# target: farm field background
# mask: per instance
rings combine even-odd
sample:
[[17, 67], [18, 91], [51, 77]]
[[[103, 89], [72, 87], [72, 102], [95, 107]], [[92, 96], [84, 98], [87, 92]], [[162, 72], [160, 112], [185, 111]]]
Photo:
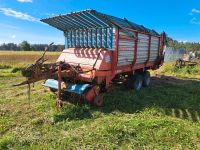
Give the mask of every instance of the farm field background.
[[[152, 83], [150, 87], [144, 88], [138, 92], [126, 89], [121, 85], [112, 85], [110, 91], [104, 95], [105, 104], [104, 107], [100, 108], [84, 104], [69, 103], [66, 99], [63, 109], [59, 110], [55, 109], [55, 101], [56, 95], [50, 92], [41, 85], [42, 82], [35, 83], [34, 87], [32, 87], [30, 106], [27, 97], [27, 86], [17, 87], [11, 86], [24, 80], [21, 76], [20, 69], [30, 63], [33, 63], [43, 52], [8, 52], [0, 51], [0, 149], [87, 149], [180, 149], [200, 149], [200, 65], [193, 67], [186, 67], [179, 69], [174, 68], [172, 64], [166, 64], [156, 71], [151, 71], [152, 75]], [[54, 62], [58, 57], [60, 52], [50, 52], [46, 55], [50, 62]]]

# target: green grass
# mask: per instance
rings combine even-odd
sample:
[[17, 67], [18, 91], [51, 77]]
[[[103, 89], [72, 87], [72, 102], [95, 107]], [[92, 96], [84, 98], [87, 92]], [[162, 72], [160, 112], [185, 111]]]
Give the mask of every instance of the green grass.
[[176, 80], [177, 84], [172, 84], [164, 81], [160, 85], [161, 78], [153, 77], [152, 87], [145, 88], [138, 92], [131, 90], [127, 90], [122, 86], [116, 85], [112, 85], [110, 91], [104, 95], [105, 104], [104, 107], [100, 108], [84, 104], [69, 103], [66, 98], [63, 109], [59, 110], [55, 109], [55, 102], [56, 96], [42, 87], [41, 82], [35, 84], [34, 88], [32, 87], [30, 106], [27, 97], [27, 86], [17, 87], [12, 87], [13, 84], [23, 81], [19, 71], [13, 72], [14, 66], [0, 69], [0, 149], [65, 149], [125, 149], [123, 150], [132, 149], [192, 149], [200, 149], [200, 81], [196, 80], [187, 80], [180, 78]]
[[180, 68], [175, 67], [174, 64], [175, 63], [167, 63], [162, 66], [159, 70], [160, 75], [161, 74], [170, 75], [178, 77], [181, 77], [186, 78], [184, 77], [191, 78], [200, 78], [200, 61], [197, 65], [193, 66], [187, 66]]

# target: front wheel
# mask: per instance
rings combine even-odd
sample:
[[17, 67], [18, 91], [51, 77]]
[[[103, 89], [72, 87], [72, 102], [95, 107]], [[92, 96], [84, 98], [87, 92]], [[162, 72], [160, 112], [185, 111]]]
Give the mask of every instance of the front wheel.
[[145, 71], [145, 73], [144, 71], [142, 75], [143, 77], [143, 84], [141, 84], [145, 87], [148, 87], [150, 84], [151, 79], [150, 74], [150, 72], [149, 71]]

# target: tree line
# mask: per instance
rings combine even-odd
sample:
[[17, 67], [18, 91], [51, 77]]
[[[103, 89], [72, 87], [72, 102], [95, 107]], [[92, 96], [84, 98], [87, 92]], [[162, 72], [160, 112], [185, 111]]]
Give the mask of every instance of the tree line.
[[[0, 50], [3, 50], [12, 51], [10, 50], [14, 51], [12, 50], [17, 51], [44, 51], [45, 47], [49, 46], [47, 45], [49, 44], [31, 44], [26, 41], [23, 41], [23, 42], [19, 44], [11, 43], [4, 43], [0, 45]], [[49, 51], [62, 51], [64, 49], [64, 45], [52, 45], [49, 49]]]
[[[24, 51], [43, 51], [47, 45], [48, 44], [31, 44], [26, 41], [23, 41], [23, 42], [19, 44], [9, 43], [0, 45], [0, 50], [5, 50]], [[197, 52], [195, 51], [200, 51], [200, 43], [196, 42], [179, 42], [175, 40], [169, 39], [168, 40], [168, 47], [171, 47], [177, 49], [182, 48], [188, 51]], [[49, 50], [50, 51], [62, 51], [64, 49], [64, 45], [52, 45]]]
[[179, 49], [182, 48], [186, 50], [186, 51], [190, 51], [195, 52], [200, 51], [200, 42], [179, 42], [175, 40], [170, 39], [169, 41], [168, 39], [168, 47], [171, 47], [175, 49]]

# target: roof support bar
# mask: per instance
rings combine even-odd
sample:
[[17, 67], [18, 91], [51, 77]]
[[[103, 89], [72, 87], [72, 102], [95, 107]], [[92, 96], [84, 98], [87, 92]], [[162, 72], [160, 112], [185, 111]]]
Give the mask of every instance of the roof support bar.
[[85, 13], [80, 13], [87, 18], [89, 20], [91, 21], [89, 22], [93, 22], [96, 26], [97, 27], [104, 27], [104, 25], [103, 25], [98, 22], [94, 20]]

